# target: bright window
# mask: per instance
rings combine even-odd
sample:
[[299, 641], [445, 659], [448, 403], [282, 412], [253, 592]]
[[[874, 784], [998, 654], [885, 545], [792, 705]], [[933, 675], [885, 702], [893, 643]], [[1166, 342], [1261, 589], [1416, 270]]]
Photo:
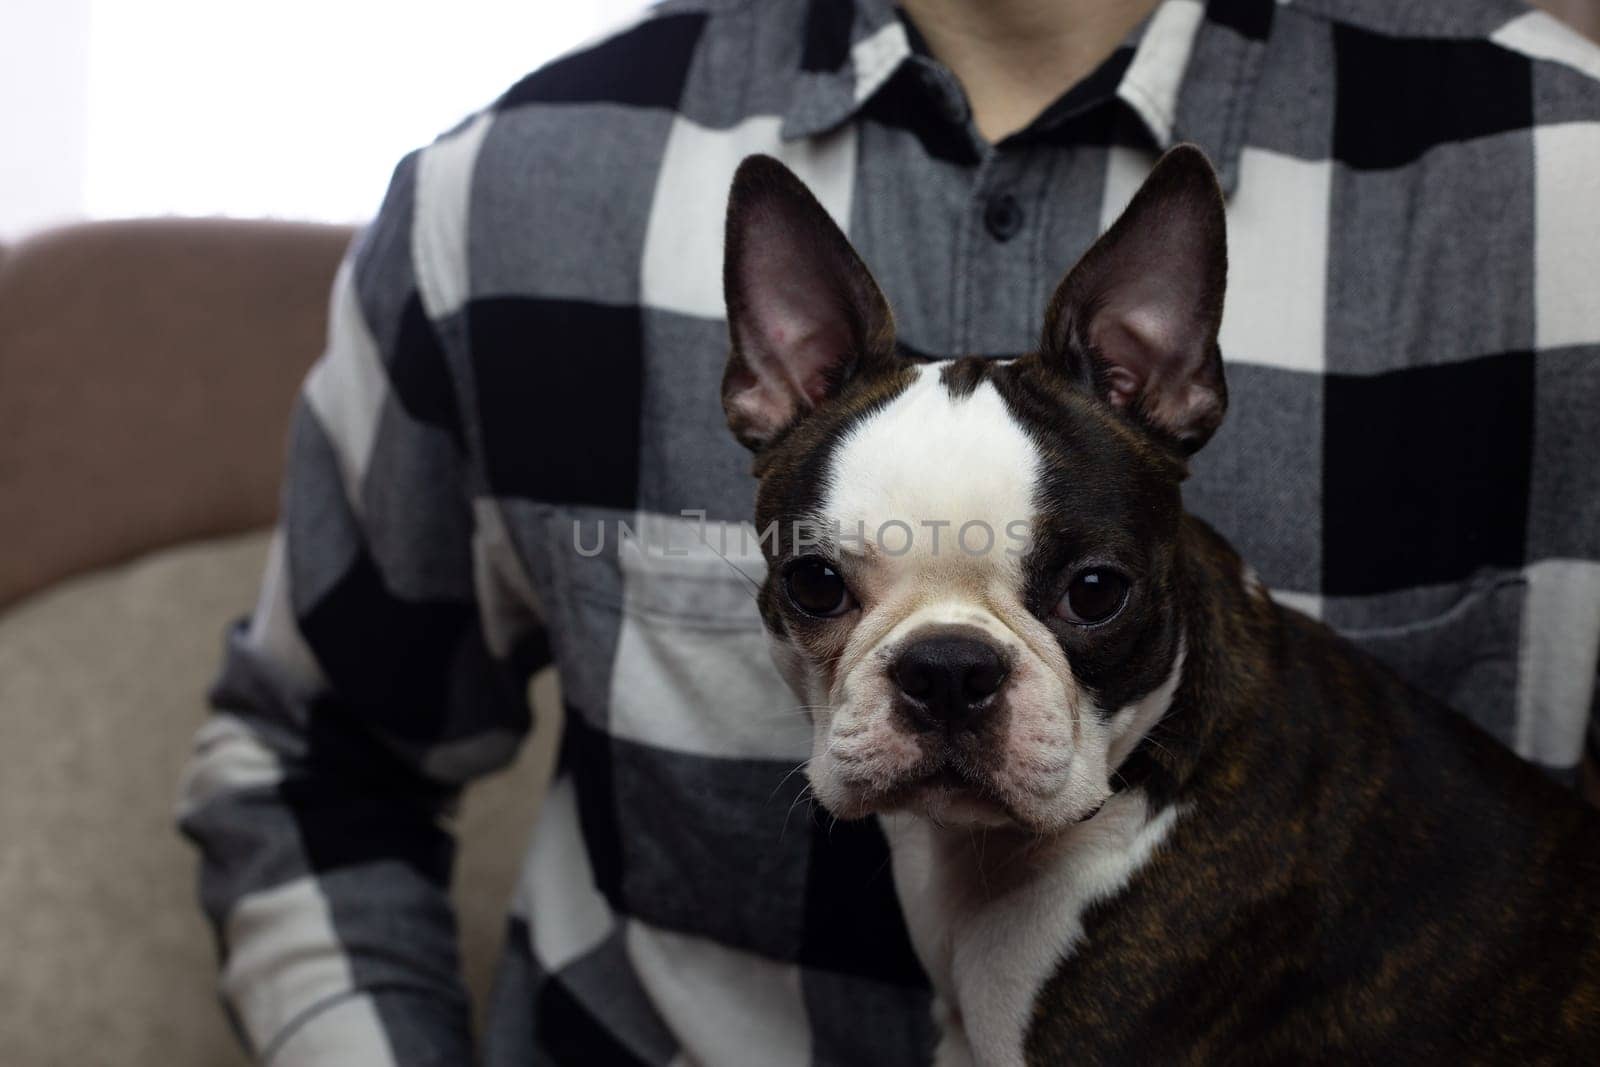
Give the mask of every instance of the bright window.
[[397, 160], [479, 108], [537, 65], [638, 14], [643, 0], [561, 3], [550, 0], [271, 0], [92, 0], [90, 27], [84, 209], [90, 217], [209, 214], [359, 221], [373, 214]]

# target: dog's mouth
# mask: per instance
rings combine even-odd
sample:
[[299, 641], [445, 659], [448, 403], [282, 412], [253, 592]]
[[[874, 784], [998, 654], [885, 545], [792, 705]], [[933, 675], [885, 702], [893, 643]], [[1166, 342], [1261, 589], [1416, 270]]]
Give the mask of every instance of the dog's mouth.
[[809, 768], [819, 801], [835, 817], [853, 819], [902, 813], [944, 827], [1009, 829], [1044, 836], [1093, 817], [1104, 797], [1098, 787], [1093, 748], [1073, 744], [1067, 729], [1052, 721], [1032, 725], [1025, 746], [1011, 733], [1015, 724], [1002, 714], [965, 728], [913, 731], [902, 715], [856, 706], [847, 717], [829, 720], [822, 756]]
[[922, 815], [935, 822], [986, 825], [1013, 824], [1023, 822], [1000, 795], [998, 790], [981, 771], [950, 760], [943, 760], [909, 775], [867, 800], [867, 806], [878, 813], [903, 812]]
[[873, 788], [856, 787], [848, 818], [901, 812], [925, 818], [939, 825], [992, 828], [1009, 827], [1040, 834], [1089, 821], [1100, 812], [1111, 793], [1089, 808], [1063, 819], [1030, 817], [1028, 805], [1015, 805], [1000, 787], [983, 769], [951, 755], [926, 762], [892, 782]]

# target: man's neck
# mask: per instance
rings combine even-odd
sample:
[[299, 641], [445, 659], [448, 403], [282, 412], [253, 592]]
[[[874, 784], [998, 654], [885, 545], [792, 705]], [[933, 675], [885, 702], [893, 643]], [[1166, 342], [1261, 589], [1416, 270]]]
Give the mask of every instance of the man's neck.
[[953, 71], [967, 93], [978, 131], [992, 144], [1023, 128], [1051, 103], [1110, 55], [1131, 29], [1155, 7], [1160, 0], [901, 0], [901, 4], [937, 58]]

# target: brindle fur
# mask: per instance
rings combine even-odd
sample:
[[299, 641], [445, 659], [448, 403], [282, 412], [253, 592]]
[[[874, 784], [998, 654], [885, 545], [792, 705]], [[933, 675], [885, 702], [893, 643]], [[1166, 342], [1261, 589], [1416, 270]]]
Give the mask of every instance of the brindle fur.
[[1600, 1051], [1600, 816], [1456, 714], [1419, 692], [1327, 628], [1246, 588], [1234, 550], [1199, 520], [1184, 518], [1177, 583], [1189, 650], [1182, 683], [1164, 723], [1136, 755], [1159, 802], [1184, 805], [1182, 818], [1162, 849], [1124, 891], [1090, 909], [1081, 946], [1062, 963], [1037, 1000], [1026, 1049], [1032, 1063], [1360, 1062], [1593, 1063]]

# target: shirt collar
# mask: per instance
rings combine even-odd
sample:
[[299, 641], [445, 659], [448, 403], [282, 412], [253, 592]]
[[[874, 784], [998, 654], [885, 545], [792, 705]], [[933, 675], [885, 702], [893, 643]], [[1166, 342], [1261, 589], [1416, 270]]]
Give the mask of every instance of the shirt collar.
[[892, 0], [807, 0], [804, 40], [801, 56], [781, 134], [787, 140], [820, 134], [849, 120], [913, 55], [905, 27], [897, 15]]
[[[1125, 64], [1113, 95], [1135, 115], [1157, 151], [1187, 140], [1201, 146], [1211, 158], [1226, 192], [1233, 191], [1246, 127], [1276, 0], [1165, 0], [1123, 45], [1133, 53], [1108, 61]], [[782, 131], [786, 140], [816, 135], [848, 122], [906, 63], [921, 62], [891, 0], [808, 0], [805, 41]]]

